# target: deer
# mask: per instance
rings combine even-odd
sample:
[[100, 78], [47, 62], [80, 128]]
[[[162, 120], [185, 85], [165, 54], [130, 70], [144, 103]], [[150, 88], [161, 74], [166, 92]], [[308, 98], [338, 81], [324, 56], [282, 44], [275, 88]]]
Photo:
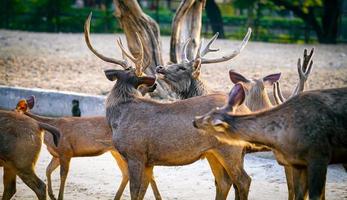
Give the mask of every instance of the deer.
[[205, 83], [200, 79], [201, 69], [201, 65], [194, 65], [199, 58], [202, 64], [211, 64], [223, 62], [230, 60], [236, 57], [240, 54], [247, 44], [252, 32], [251, 28], [249, 28], [242, 42], [238, 46], [237, 48], [230, 53], [219, 58], [205, 58], [204, 56], [211, 52], [216, 52], [220, 49], [214, 49], [210, 47], [217, 38], [219, 34], [218, 32], [213, 36], [204, 48], [202, 48], [203, 44], [203, 39], [199, 46], [196, 55], [193, 59], [189, 60], [187, 56], [187, 47], [192, 40], [188, 39], [183, 46], [180, 57], [181, 57], [181, 61], [178, 63], [169, 64], [164, 67], [160, 65], [156, 67], [156, 71], [160, 79], [164, 80], [177, 95], [181, 99], [187, 99], [192, 97], [205, 95], [211, 93], [208, 89]]
[[[155, 84], [156, 78], [144, 75], [143, 58], [143, 47], [141, 39], [137, 33], [137, 42], [139, 51], [138, 55], [129, 55], [119, 38], [118, 44], [123, 54], [135, 64], [135, 68], [125, 60], [106, 57], [98, 52], [92, 45], [90, 41], [90, 29], [91, 13], [86, 20], [84, 33], [87, 46], [97, 57], [106, 62], [113, 63], [123, 68], [104, 70], [107, 79], [116, 82], [106, 99], [106, 118], [112, 129], [112, 138], [114, 146], [128, 163], [131, 199], [143, 199], [150, 180], [153, 174], [153, 169], [155, 165], [168, 166], [177, 166], [190, 164], [202, 158], [206, 158], [210, 166], [215, 179], [216, 191], [216, 199], [226, 199], [232, 183], [237, 190], [236, 199], [247, 199], [251, 180], [243, 168], [243, 162], [238, 161], [245, 150], [243, 147], [226, 145], [221, 144], [216, 138], [202, 135], [199, 130], [193, 128], [190, 121], [196, 114], [206, 112], [216, 106], [223, 106], [227, 99], [225, 95], [219, 93], [172, 102], [160, 102], [156, 100], [143, 98], [137, 89], [140, 85], [150, 86]], [[198, 59], [194, 65], [200, 65], [202, 61]], [[241, 163], [235, 166], [234, 163]]]
[[[175, 64], [171, 64], [165, 67], [159, 65], [156, 69], [157, 74], [158, 72], [160, 78], [164, 80], [181, 99], [185, 99], [197, 96], [205, 95], [211, 93], [207, 88], [204, 82], [200, 78], [201, 66], [197, 67], [193, 66], [194, 60], [199, 59], [210, 52], [216, 52], [220, 49], [211, 48], [211, 46], [218, 36], [217, 32], [202, 50], [203, 40], [199, 46], [197, 55], [193, 60], [189, 60], [186, 55], [187, 47], [190, 41], [188, 39], [183, 47], [183, 50], [181, 54], [181, 63]], [[246, 96], [245, 104], [239, 105], [244, 108], [240, 109], [244, 113], [248, 113], [246, 107], [252, 112], [271, 108], [275, 105], [271, 103], [274, 102], [276, 106], [285, 100], [282, 93], [274, 97], [268, 95], [266, 88], [272, 86], [275, 90], [275, 85], [279, 80], [281, 76], [281, 73], [270, 74], [262, 78], [256, 79], [248, 79], [236, 71], [230, 70], [229, 73], [229, 77], [234, 84], [241, 82], [245, 88]], [[299, 58], [297, 64], [297, 68], [299, 76], [299, 80], [293, 92], [289, 95], [289, 92], [285, 92], [285, 96], [292, 97], [298, 94], [304, 90], [307, 81], [312, 69], [313, 64], [312, 57], [314, 53], [314, 49], [313, 47], [308, 55], [307, 49], [304, 50], [303, 61]], [[244, 49], [250, 37], [251, 30], [250, 28], [247, 34], [237, 49], [233, 51], [232, 56], [225, 56], [225, 58], [234, 58]], [[293, 183], [291, 169], [287, 167], [285, 169], [288, 186], [289, 195], [288, 198], [289, 200], [293, 199]], [[217, 61], [225, 61], [228, 59], [215, 59], [212, 61], [207, 59], [204, 64], [214, 63]], [[255, 152], [263, 150], [267, 151], [270, 149], [264, 148], [258, 148], [253, 151], [249, 149], [249, 153]], [[275, 94], [276, 90], [272, 92]]]
[[0, 110], [0, 164], [4, 169], [3, 181], [4, 187], [2, 198], [4, 200], [8, 200], [12, 198], [16, 192], [16, 176], [19, 176], [27, 186], [31, 188], [35, 193], [38, 199], [42, 200], [46, 200], [46, 186], [44, 182], [38, 178], [34, 169], [41, 149], [43, 129], [49, 132], [52, 136], [53, 145], [57, 146], [59, 144], [60, 136], [60, 131], [56, 128], [48, 124], [37, 121], [25, 115], [18, 111], [8, 111]]
[[[271, 109], [249, 114], [239, 114], [241, 115], [230, 114], [230, 110], [234, 109], [245, 101], [245, 91], [241, 83], [237, 83], [230, 92], [228, 103], [220, 109], [213, 109], [205, 115], [197, 116], [193, 122], [193, 126], [199, 129], [205, 130], [207, 134], [211, 133], [222, 141], [234, 143], [237, 140], [262, 144], [270, 147], [273, 151], [277, 161], [280, 165], [291, 166], [297, 177], [294, 181], [295, 189], [295, 199], [304, 199], [306, 195], [303, 188], [307, 187], [309, 191], [309, 199], [324, 199], [324, 192], [327, 168], [328, 164], [341, 163], [346, 163], [347, 159], [347, 128], [346, 124], [347, 118], [347, 87], [312, 91], [301, 93], [291, 98], [280, 105]], [[207, 131], [212, 129], [215, 131]]]
[[[56, 168], [60, 165], [60, 186], [58, 199], [63, 199], [65, 185], [69, 169], [70, 162], [73, 157], [78, 157], [97, 156], [109, 152], [115, 159], [121, 171], [122, 176], [122, 180], [114, 199], [120, 199], [128, 182], [129, 178], [127, 164], [123, 157], [119, 153], [112, 145], [112, 132], [110, 127], [106, 120], [106, 116], [82, 117], [46, 117], [34, 114], [30, 110], [35, 104], [35, 96], [30, 96], [23, 102], [18, 103], [16, 110], [20, 111], [29, 117], [38, 121], [44, 123], [54, 126], [60, 129], [62, 137], [58, 146], [54, 145], [51, 135], [45, 135], [44, 141], [50, 154], [52, 155], [52, 159], [46, 169], [46, 173], [49, 197], [54, 200], [55, 198], [52, 187], [51, 175]], [[161, 197], [154, 179], [151, 181], [151, 185], [154, 195], [157, 200], [161, 199]], [[31, 102], [30, 109], [26, 104], [26, 102]]]

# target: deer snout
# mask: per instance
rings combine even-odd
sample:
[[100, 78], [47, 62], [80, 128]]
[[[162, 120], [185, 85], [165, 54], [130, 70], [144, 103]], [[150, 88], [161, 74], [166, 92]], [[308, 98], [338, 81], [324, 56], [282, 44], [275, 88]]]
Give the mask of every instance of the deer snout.
[[194, 127], [197, 128], [198, 128], [196, 123], [194, 119], [192, 122]]
[[156, 67], [156, 73], [164, 73], [165, 69], [163, 66], [160, 65]]
[[201, 125], [202, 117], [198, 116], [196, 116], [192, 122], [194, 127], [197, 128], [199, 128], [200, 123]]

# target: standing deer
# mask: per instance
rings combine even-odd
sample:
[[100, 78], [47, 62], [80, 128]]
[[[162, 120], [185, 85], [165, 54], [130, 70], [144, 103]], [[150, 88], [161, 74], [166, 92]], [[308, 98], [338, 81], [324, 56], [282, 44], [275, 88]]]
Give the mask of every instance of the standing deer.
[[[125, 60], [119, 60], [103, 56], [94, 49], [91, 44], [89, 35], [91, 15], [90, 14], [85, 23], [85, 37], [87, 45], [94, 54], [101, 59], [121, 66], [124, 70], [106, 70], [105, 75], [111, 81], [117, 81], [108, 96], [106, 102], [106, 118], [112, 129], [114, 146], [127, 161], [128, 165], [130, 180], [130, 190], [132, 199], [143, 199], [150, 180], [152, 176], [153, 166], [158, 165], [169, 166], [186, 165], [194, 162], [206, 156], [215, 177], [216, 189], [216, 199], [226, 199], [231, 183], [235, 184], [238, 191], [236, 199], [247, 199], [251, 179], [246, 173], [243, 168], [242, 162], [233, 159], [240, 159], [244, 153], [244, 148], [237, 146], [221, 145], [216, 138], [207, 135], [203, 136], [200, 131], [193, 128], [190, 121], [196, 114], [206, 112], [216, 106], [224, 105], [226, 101], [226, 96], [221, 94], [216, 94], [193, 98], [172, 103], [163, 103], [148, 99], [142, 98], [140, 94], [136, 88], [142, 85], [152, 86], [155, 82], [155, 78], [142, 75], [145, 69], [142, 67], [143, 51], [141, 39], [138, 37], [138, 43], [142, 51], [135, 57], [131, 56], [125, 49], [119, 39], [118, 44], [122, 50], [123, 54], [130, 58], [135, 64], [135, 68], [131, 67]], [[241, 163], [241, 165], [232, 165], [235, 163]], [[201, 60], [197, 60], [199, 66]]]
[[[197, 55], [193, 60], [189, 61], [185, 53], [189, 40], [185, 43], [183, 52], [181, 55], [182, 62], [178, 64], [173, 64], [169, 65], [165, 68], [159, 65], [156, 70], [158, 74], [160, 74], [162, 79], [166, 81], [173, 91], [177, 93], [180, 98], [184, 99], [208, 94], [209, 92], [204, 83], [200, 78], [200, 72], [201, 66], [193, 66], [194, 61], [203, 57], [210, 52], [218, 51], [218, 49], [211, 49], [211, 45], [217, 38], [218, 34], [216, 34], [208, 43], [205, 48], [201, 51], [202, 44], [200, 44]], [[281, 93], [274, 91], [273, 93], [278, 95], [270, 99], [266, 90], [266, 87], [273, 86], [280, 78], [281, 74], [279, 73], [271, 74], [259, 79], [248, 79], [239, 73], [233, 71], [229, 71], [230, 78], [234, 84], [241, 82], [245, 88], [246, 96], [245, 103], [239, 106], [239, 108], [234, 112], [241, 113], [247, 113], [245, 106], [252, 111], [257, 111], [272, 108], [273, 104], [270, 102], [275, 102], [278, 104], [284, 101], [285, 99]], [[305, 48], [302, 65], [299, 57], [297, 66], [299, 77], [299, 81], [296, 87], [289, 97], [288, 92], [284, 93], [290, 98], [298, 94], [304, 90], [306, 82], [312, 69], [313, 64], [312, 57], [314, 52], [313, 48], [308, 55]], [[294, 198], [294, 193], [292, 173], [290, 167], [285, 167], [288, 188], [289, 194], [288, 199], [290, 200]], [[233, 56], [228, 58], [234, 58], [245, 46], [250, 36], [250, 30], [241, 44], [240, 44], [238, 49], [234, 51]], [[255, 149], [256, 152], [262, 149]], [[209, 62], [205, 61], [205, 63], [212, 63], [214, 62]], [[214, 59], [215, 62], [219, 59]], [[265, 147], [263, 150], [267, 150]], [[251, 149], [249, 152], [253, 152]]]
[[35, 121], [35, 120], [28, 117], [19, 112], [11, 111], [0, 111], [0, 166], [4, 167], [4, 173], [3, 178], [4, 190], [2, 198], [4, 200], [10, 200], [16, 192], [16, 176], [18, 175], [26, 185], [30, 187], [35, 193], [38, 199], [42, 200], [46, 200], [46, 186], [44, 182], [39, 179], [35, 173], [34, 168], [40, 152], [42, 141], [42, 131], [47, 130], [53, 137], [54, 145], [58, 145], [60, 135], [59, 130], [54, 127], [44, 123]]
[[[123, 157], [119, 153], [112, 145], [112, 131], [106, 120], [106, 117], [102, 116], [88, 117], [59, 117], [53, 118], [36, 115], [30, 112], [24, 102], [20, 102], [17, 107], [16, 110], [22, 111], [24, 114], [40, 122], [52, 125], [60, 129], [62, 135], [59, 146], [53, 145], [52, 137], [49, 135], [45, 135], [44, 140], [48, 150], [53, 157], [46, 170], [48, 189], [48, 193], [51, 199], [55, 199], [52, 188], [51, 177], [52, 172], [60, 165], [60, 186], [58, 199], [63, 199], [65, 184], [69, 169], [70, 161], [72, 157], [78, 157], [97, 156], [109, 151], [116, 161], [122, 173], [122, 180], [114, 199], [120, 199], [127, 184], [129, 179], [127, 164]], [[154, 180], [151, 180], [151, 186], [156, 199], [161, 199], [161, 197]], [[32, 96], [27, 99], [27, 102], [31, 102], [33, 108], [34, 104], [34, 97]]]
[[303, 93], [293, 97], [281, 105], [269, 110], [252, 114], [242, 115], [237, 115], [229, 114], [229, 111], [234, 109], [245, 100], [245, 92], [241, 84], [237, 83], [230, 93], [227, 106], [221, 109], [215, 109], [200, 117], [196, 117], [193, 124], [196, 128], [205, 130], [208, 133], [212, 133], [221, 140], [226, 141], [242, 140], [247, 142], [263, 144], [272, 148], [277, 160], [279, 164], [292, 167], [294, 173], [298, 178], [294, 179], [295, 191], [296, 199], [305, 199], [305, 187], [308, 187], [310, 199], [324, 199], [325, 184], [327, 168], [328, 164], [347, 162], [347, 88], [343, 88], [311, 91]]

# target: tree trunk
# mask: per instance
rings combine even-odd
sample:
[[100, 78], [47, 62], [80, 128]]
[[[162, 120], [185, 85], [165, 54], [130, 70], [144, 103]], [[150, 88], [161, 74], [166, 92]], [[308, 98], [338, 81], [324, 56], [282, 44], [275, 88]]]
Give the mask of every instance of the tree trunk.
[[[138, 33], [143, 44], [144, 48], [144, 67], [147, 67], [146, 74], [154, 76], [155, 74], [155, 68], [159, 65], [163, 65], [161, 50], [160, 31], [158, 25], [154, 20], [144, 13], [136, 0], [113, 0], [115, 7], [115, 11], [114, 16], [118, 19], [120, 26], [123, 30], [127, 41], [130, 52], [135, 56], [136, 56], [140, 53], [139, 48], [139, 44], [137, 44], [136, 33]], [[161, 80], [157, 80], [158, 84], [157, 88], [153, 94], [153, 96], [158, 96], [161, 98], [167, 98], [173, 96], [165, 82]]]
[[206, 3], [206, 12], [207, 16], [210, 21], [211, 26], [214, 33], [219, 32], [219, 37], [221, 38], [225, 38], [223, 26], [223, 22], [221, 13], [218, 6], [217, 5], [214, 0], [207, 0]]
[[170, 45], [170, 60], [172, 63], [176, 63], [180, 62], [180, 56], [182, 53], [184, 43], [190, 38], [191, 40], [187, 48], [187, 58], [191, 60], [196, 55], [197, 49], [200, 43], [200, 38], [202, 23], [202, 11], [205, 4], [205, 0], [183, 0], [179, 6], [173, 19], [172, 25], [172, 29]]
[[324, 43], [336, 43], [337, 41], [338, 31], [338, 27], [342, 11], [341, 12], [342, 6], [342, 1], [340, 0], [325, 0], [324, 3], [324, 10], [322, 22], [323, 32], [323, 36], [319, 42]]

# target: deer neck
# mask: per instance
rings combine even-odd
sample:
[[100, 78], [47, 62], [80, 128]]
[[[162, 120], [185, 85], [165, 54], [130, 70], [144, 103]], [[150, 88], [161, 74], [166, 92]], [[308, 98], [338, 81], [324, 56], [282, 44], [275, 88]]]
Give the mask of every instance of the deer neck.
[[120, 113], [119, 105], [132, 101], [137, 98], [141, 97], [141, 93], [131, 85], [121, 81], [117, 81], [116, 83], [109, 94], [106, 100], [106, 116], [108, 121], [111, 122], [110, 120], [114, 117], [119, 115]]
[[204, 83], [204, 82], [199, 79], [192, 79], [190, 85], [187, 89], [187, 90], [179, 92], [179, 94], [178, 94], [180, 99], [186, 99], [198, 96], [202, 96], [208, 94], [208, 91]]
[[277, 134], [280, 132], [281, 126], [279, 123], [264, 115], [260, 115], [256, 114], [256, 115], [230, 116], [227, 119], [229, 125], [230, 123], [230, 129], [232, 133], [233, 138], [240, 139], [252, 143], [265, 145], [270, 147], [274, 147], [277, 143]]
[[252, 91], [247, 94], [245, 101], [246, 106], [253, 112], [271, 108], [273, 106], [270, 100], [266, 91], [265, 90], [257, 89]]

